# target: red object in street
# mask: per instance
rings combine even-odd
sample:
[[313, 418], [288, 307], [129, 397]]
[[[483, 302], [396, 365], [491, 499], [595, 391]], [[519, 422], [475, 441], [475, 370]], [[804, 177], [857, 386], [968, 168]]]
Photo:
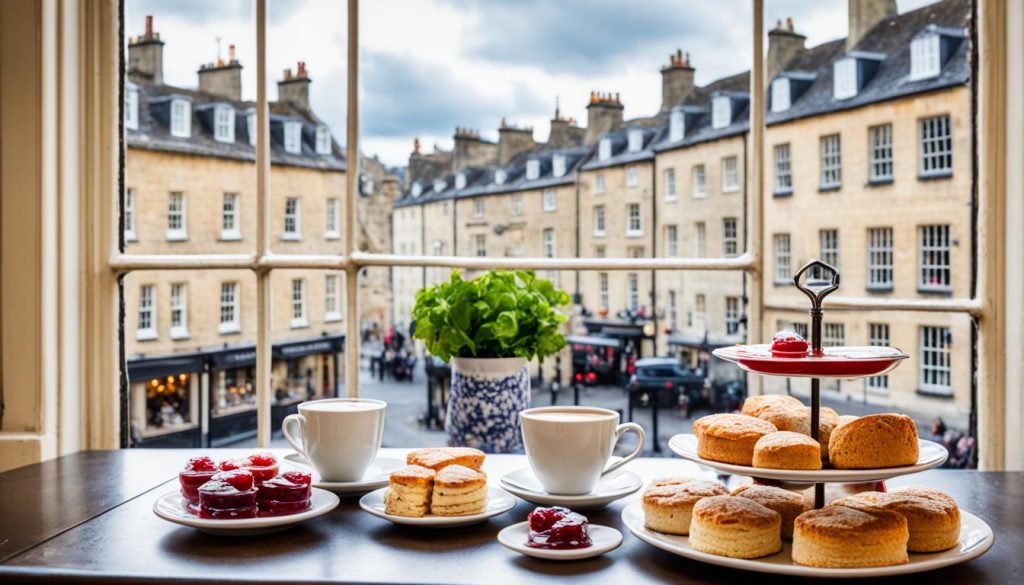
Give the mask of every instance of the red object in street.
[[759, 345], [738, 345], [716, 349], [712, 352], [716, 357], [735, 363], [749, 372], [767, 375], [826, 378], [854, 378], [884, 374], [909, 356], [897, 348], [873, 346], [825, 347], [821, 355], [808, 355], [801, 357], [781, 357], [773, 354], [772, 346], [765, 344]]

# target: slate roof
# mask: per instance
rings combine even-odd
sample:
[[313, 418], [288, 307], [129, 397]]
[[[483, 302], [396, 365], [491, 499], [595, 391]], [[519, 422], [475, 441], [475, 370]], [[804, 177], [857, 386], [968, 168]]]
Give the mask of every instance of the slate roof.
[[[666, 118], [659, 118], [659, 125], [649, 125], [639, 121], [629, 121], [624, 124], [624, 130], [615, 132], [606, 133], [591, 151], [587, 161], [582, 165], [580, 170], [585, 171], [622, 165], [640, 161], [652, 160], [654, 156], [652, 146], [660, 140], [667, 128]], [[635, 130], [643, 133], [643, 142], [639, 151], [628, 151], [628, 135]], [[600, 148], [600, 142], [606, 139], [611, 140], [611, 156], [604, 160], [599, 160]]]
[[[138, 130], [126, 129], [127, 147], [247, 161], [255, 161], [255, 148], [249, 144], [247, 111], [255, 108], [255, 102], [235, 101], [216, 95], [178, 87], [140, 82], [135, 84], [138, 89]], [[272, 102], [270, 106], [271, 140], [271, 164], [337, 171], [344, 171], [346, 167], [343, 151], [332, 137], [332, 154], [318, 154], [315, 149], [315, 129], [324, 124], [314, 113], [285, 102]], [[191, 137], [185, 138], [171, 136], [167, 103], [175, 97], [184, 97], [191, 101]], [[213, 109], [218, 103], [233, 106], [235, 113], [235, 140], [231, 143], [214, 140]], [[283, 140], [283, 125], [284, 121], [297, 121], [303, 124], [301, 155], [285, 152]]]
[[[692, 116], [686, 125], [686, 132], [682, 140], [672, 141], [667, 130], [663, 135], [662, 139], [652, 147], [653, 151], [658, 152], [691, 146], [698, 143], [707, 142], [745, 133], [749, 130], [749, 92], [750, 76], [748, 71], [717, 80], [705, 86], [694, 88], [681, 103], [683, 110]], [[717, 95], [727, 95], [745, 100], [740, 110], [735, 112], [729, 125], [722, 128], [713, 128], [711, 124], [711, 99]]]

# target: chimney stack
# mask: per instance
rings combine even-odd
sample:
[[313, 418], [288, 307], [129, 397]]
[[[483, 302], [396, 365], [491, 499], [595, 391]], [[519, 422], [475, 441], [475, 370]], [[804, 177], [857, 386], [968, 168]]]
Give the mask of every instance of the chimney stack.
[[241, 73], [242, 67], [235, 57], [235, 44], [230, 44], [229, 49], [229, 59], [225, 63], [218, 53], [216, 62], [202, 65], [198, 72], [200, 91], [220, 96], [230, 100], [241, 101]]
[[590, 95], [590, 100], [587, 106], [588, 116], [588, 121], [585, 138], [585, 145], [594, 145], [604, 133], [620, 130], [623, 123], [623, 107], [618, 93], [603, 93], [592, 91]]
[[675, 106], [681, 104], [694, 88], [694, 69], [690, 64], [689, 53], [684, 54], [680, 49], [674, 54], [670, 54], [670, 60], [668, 65], [661, 69], [662, 81], [662, 102], [659, 114], [666, 114]]
[[304, 61], [299, 61], [297, 65], [297, 70], [293, 77], [291, 69], [285, 69], [283, 79], [278, 82], [278, 101], [283, 102], [290, 102], [294, 105], [302, 109], [309, 110], [309, 85], [312, 81], [308, 76], [308, 72]]
[[520, 153], [531, 149], [536, 146], [533, 136], [533, 128], [522, 128], [509, 124], [502, 118], [499, 130], [498, 157], [497, 163], [502, 166], [508, 164], [514, 157]]
[[452, 155], [452, 172], [456, 173], [466, 168], [477, 166], [485, 166], [497, 163], [499, 147], [494, 143], [480, 137], [479, 131], [467, 128], [456, 127], [454, 137], [454, 147]]
[[785, 27], [779, 20], [774, 29], [768, 33], [769, 41], [768, 53], [765, 64], [766, 68], [766, 84], [770, 83], [778, 73], [784, 70], [789, 63], [806, 51], [805, 43], [806, 37], [795, 32], [792, 18], [787, 16]]
[[147, 15], [144, 35], [137, 37], [133, 37], [129, 40], [128, 53], [128, 74], [136, 81], [141, 81], [161, 85], [163, 81], [162, 52], [164, 42], [160, 40], [160, 34], [153, 31], [153, 15]]
[[851, 51], [875, 25], [881, 21], [897, 15], [898, 13], [896, 0], [848, 0], [849, 31], [846, 42], [846, 52]]

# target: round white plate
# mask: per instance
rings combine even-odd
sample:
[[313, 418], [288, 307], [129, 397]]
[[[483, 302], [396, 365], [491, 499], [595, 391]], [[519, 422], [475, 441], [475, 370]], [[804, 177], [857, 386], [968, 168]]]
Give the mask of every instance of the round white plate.
[[388, 485], [390, 473], [407, 465], [403, 460], [392, 458], [378, 457], [366, 472], [361, 480], [354, 482], [332, 482], [324, 481], [315, 469], [301, 454], [291, 453], [284, 457], [285, 461], [300, 467], [313, 474], [312, 486], [327, 490], [343, 496], [350, 496], [359, 495]]
[[719, 462], [704, 459], [697, 455], [697, 437], [692, 434], [680, 434], [672, 437], [669, 442], [669, 446], [672, 451], [683, 458], [725, 473], [768, 479], [782, 480], [799, 483], [832, 482], [871, 482], [921, 472], [941, 465], [948, 458], [948, 451], [940, 444], [919, 438], [919, 458], [917, 463], [910, 466], [870, 469], [833, 469], [811, 470], [791, 470], [758, 468]]
[[709, 554], [692, 549], [688, 542], [688, 537], [658, 533], [645, 527], [641, 502], [636, 502], [627, 506], [622, 513], [623, 522], [635, 536], [653, 546], [674, 554], [707, 563], [737, 569], [767, 573], [812, 577], [841, 578], [861, 578], [907, 574], [927, 571], [971, 560], [987, 552], [994, 542], [994, 535], [990, 527], [978, 517], [961, 510], [961, 529], [959, 546], [942, 552], [926, 554], [911, 553], [907, 564], [882, 567], [858, 568], [818, 568], [794, 564], [791, 559], [791, 543], [783, 540], [783, 551], [774, 555], [757, 559], [737, 559]]
[[163, 495], [154, 502], [153, 510], [156, 515], [170, 522], [196, 528], [203, 532], [216, 535], [232, 535], [243, 536], [268, 533], [283, 530], [301, 522], [327, 513], [337, 507], [340, 501], [337, 495], [314, 487], [311, 491], [311, 507], [306, 511], [294, 514], [278, 516], [237, 519], [205, 519], [185, 510], [180, 493], [176, 491]]
[[592, 542], [590, 547], [575, 549], [546, 549], [532, 548], [526, 545], [529, 534], [529, 521], [509, 526], [500, 531], [497, 537], [501, 544], [512, 550], [528, 556], [551, 560], [578, 560], [594, 557], [615, 549], [621, 545], [623, 538], [622, 533], [613, 528], [594, 524], [589, 525], [588, 532]]
[[596, 509], [636, 492], [644, 485], [641, 477], [628, 470], [622, 470], [600, 480], [594, 491], [589, 494], [579, 495], [559, 495], [546, 493], [530, 467], [526, 467], [506, 474], [499, 480], [502, 488], [529, 502], [544, 506], [562, 506], [575, 510]]
[[431, 527], [452, 527], [468, 525], [483, 522], [490, 518], [504, 513], [516, 506], [516, 498], [502, 489], [492, 487], [488, 487], [486, 510], [481, 514], [462, 516], [440, 516], [431, 514], [421, 517], [407, 517], [388, 514], [385, 511], [384, 496], [387, 488], [378, 489], [363, 496], [359, 502], [361, 508], [371, 514], [398, 524]]

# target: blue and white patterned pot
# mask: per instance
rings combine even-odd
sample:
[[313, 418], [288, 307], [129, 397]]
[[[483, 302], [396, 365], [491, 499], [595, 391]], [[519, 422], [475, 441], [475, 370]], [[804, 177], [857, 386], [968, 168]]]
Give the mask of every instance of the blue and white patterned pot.
[[457, 358], [452, 359], [452, 378], [445, 424], [449, 446], [461, 446], [477, 448], [490, 453], [508, 453], [521, 452], [523, 447], [519, 419], [519, 411], [529, 408], [531, 395], [528, 363], [525, 358]]

